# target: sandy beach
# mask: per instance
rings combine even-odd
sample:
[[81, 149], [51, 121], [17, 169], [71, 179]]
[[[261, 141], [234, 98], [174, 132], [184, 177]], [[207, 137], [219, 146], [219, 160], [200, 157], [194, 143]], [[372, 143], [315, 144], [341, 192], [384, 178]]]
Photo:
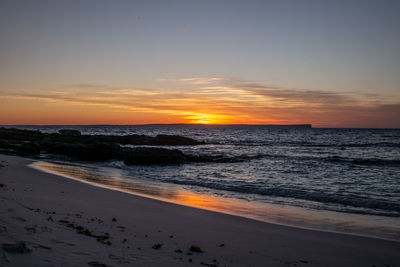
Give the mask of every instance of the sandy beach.
[[178, 205], [98, 187], [36, 170], [28, 166], [32, 161], [19, 157], [0, 155], [0, 194], [1, 198], [0, 213], [0, 241], [1, 245], [0, 266], [208, 266], [400, 266], [400, 243], [377, 239], [333, 233], [314, 231], [266, 223], [235, 216]]

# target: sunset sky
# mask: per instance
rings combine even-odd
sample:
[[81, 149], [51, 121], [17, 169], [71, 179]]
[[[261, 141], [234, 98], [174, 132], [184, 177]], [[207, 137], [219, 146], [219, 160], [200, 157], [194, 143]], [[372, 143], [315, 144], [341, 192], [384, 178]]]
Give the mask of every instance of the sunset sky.
[[1, 0], [0, 8], [0, 124], [137, 124], [160, 123], [253, 124], [287, 124], [310, 123], [317, 127], [400, 127], [400, 1], [381, 0], [339, 1], [303, 0], [283, 1], [164, 1], [58, 0], [40, 1]]

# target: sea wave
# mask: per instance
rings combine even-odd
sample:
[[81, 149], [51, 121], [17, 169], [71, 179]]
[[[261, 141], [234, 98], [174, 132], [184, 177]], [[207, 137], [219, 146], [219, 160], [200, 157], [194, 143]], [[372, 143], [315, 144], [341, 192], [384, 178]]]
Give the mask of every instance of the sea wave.
[[264, 196], [290, 198], [317, 202], [322, 203], [340, 205], [348, 208], [350, 207], [366, 209], [357, 213], [361, 213], [379, 215], [394, 217], [400, 217], [400, 204], [380, 199], [375, 199], [357, 196], [357, 194], [349, 194], [345, 195], [338, 193], [329, 193], [322, 191], [321, 192], [315, 191], [310, 191], [303, 189], [286, 188], [280, 187], [266, 188], [261, 185], [256, 183], [236, 184], [231, 183], [229, 184], [216, 183], [212, 181], [172, 179], [167, 182], [183, 185], [186, 185], [204, 187], [217, 190], [221, 190], [245, 194], [255, 194]]
[[258, 146], [293, 147], [321, 147], [341, 149], [352, 148], [370, 148], [368, 147], [377, 148], [381, 147], [390, 148], [400, 148], [400, 142], [382, 142], [372, 143], [374, 142], [368, 143], [333, 143], [329, 144], [325, 143], [307, 142], [302, 141], [296, 142], [282, 142], [270, 141], [270, 142], [254, 140], [240, 140], [242, 141], [230, 142], [218, 142], [213, 144], [219, 144], [239, 146], [247, 146], [251, 147], [254, 146]]
[[[400, 159], [390, 159], [368, 158], [354, 158], [339, 156], [312, 156], [294, 155], [290, 155], [267, 153], [259, 153], [254, 155], [242, 154], [233, 156], [225, 155], [222, 153], [218, 155], [212, 155], [213, 159], [208, 162], [231, 163], [242, 162], [261, 159], [269, 159], [273, 160], [277, 159], [291, 161], [289, 160], [298, 161], [311, 161], [335, 163], [346, 164], [358, 165], [375, 166], [396, 167], [400, 167]], [[201, 156], [208, 157], [208, 155], [197, 154], [196, 156]]]
[[344, 163], [348, 163], [356, 165], [365, 165], [369, 166], [373, 165], [384, 166], [390, 166], [395, 167], [400, 166], [400, 160], [394, 159], [387, 159], [367, 158], [348, 158], [336, 156], [332, 157], [329, 157], [325, 159], [334, 162]]

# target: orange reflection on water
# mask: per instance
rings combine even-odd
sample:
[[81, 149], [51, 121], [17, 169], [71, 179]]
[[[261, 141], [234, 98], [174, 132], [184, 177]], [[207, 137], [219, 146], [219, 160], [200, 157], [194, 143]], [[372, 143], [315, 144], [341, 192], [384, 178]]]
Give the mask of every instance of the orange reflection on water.
[[32, 164], [34, 168], [54, 174], [59, 175], [101, 187], [117, 190], [144, 196], [188, 206], [234, 214], [244, 214], [252, 208], [244, 202], [240, 202], [233, 199], [225, 199], [191, 191], [184, 189], [180, 186], [171, 184], [170, 185], [157, 183], [148, 180], [132, 179], [123, 178], [120, 173], [111, 173], [105, 174], [104, 171], [95, 167], [89, 167], [77, 165], [67, 165], [55, 163], [39, 161]]
[[190, 192], [185, 190], [185, 191], [182, 190], [177, 192], [178, 193], [174, 196], [174, 200], [178, 203], [183, 205], [218, 211], [224, 210], [233, 212], [232, 211], [236, 208], [234, 206], [227, 201], [224, 201], [220, 199], [208, 195], [202, 194], [198, 194]]

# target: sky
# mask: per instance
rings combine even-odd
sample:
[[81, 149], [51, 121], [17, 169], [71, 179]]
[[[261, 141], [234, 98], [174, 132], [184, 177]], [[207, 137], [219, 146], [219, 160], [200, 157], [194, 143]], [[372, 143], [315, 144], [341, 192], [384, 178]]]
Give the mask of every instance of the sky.
[[309, 123], [316, 127], [376, 127], [400, 128], [400, 1], [383, 0], [337, 1], [330, 0], [222, 1], [186, 1], [60, 0], [1, 0], [0, 8], [0, 124], [137, 124], [162, 123], [247, 124], [296, 124]]

